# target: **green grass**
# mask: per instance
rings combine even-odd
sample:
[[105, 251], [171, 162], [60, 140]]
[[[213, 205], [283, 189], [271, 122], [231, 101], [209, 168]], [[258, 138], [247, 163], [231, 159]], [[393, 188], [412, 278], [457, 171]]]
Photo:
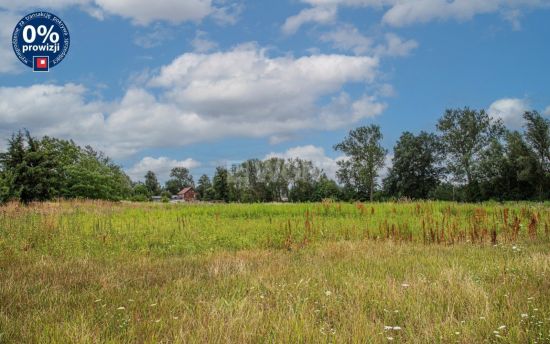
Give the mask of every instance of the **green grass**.
[[99, 202], [59, 202], [24, 207], [12, 204], [0, 208], [0, 343], [154, 343], [224, 342], [392, 343], [550, 343], [550, 208], [543, 204], [522, 203], [473, 205], [435, 202], [364, 204], [175, 205], [153, 204], [119, 204]]

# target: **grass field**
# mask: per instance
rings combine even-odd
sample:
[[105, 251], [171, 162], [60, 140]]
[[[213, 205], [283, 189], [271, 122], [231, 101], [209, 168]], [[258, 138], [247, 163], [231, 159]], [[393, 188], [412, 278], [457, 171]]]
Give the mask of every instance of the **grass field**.
[[550, 208], [549, 204], [519, 203], [477, 205], [431, 202], [363, 204], [324, 203], [315, 204], [199, 205], [74, 202], [34, 204], [26, 208], [15, 203], [0, 207], [0, 343], [213, 343], [217, 342], [340, 343], [550, 343]]

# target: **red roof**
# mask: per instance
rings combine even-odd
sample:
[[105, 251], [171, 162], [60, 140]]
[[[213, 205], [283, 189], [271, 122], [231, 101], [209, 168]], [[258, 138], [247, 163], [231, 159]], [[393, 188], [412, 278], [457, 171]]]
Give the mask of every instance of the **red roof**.
[[177, 194], [180, 195], [184, 195], [188, 192], [194, 188], [191, 187], [187, 187], [183, 189]]

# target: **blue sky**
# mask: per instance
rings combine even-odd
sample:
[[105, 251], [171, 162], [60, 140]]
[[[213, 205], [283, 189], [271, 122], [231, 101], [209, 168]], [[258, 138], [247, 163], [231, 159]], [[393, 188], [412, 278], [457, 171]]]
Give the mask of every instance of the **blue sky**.
[[[435, 123], [446, 108], [468, 106], [487, 110], [512, 128], [521, 128], [521, 112], [533, 108], [550, 116], [550, 70], [548, 66], [550, 59], [550, 1], [542, 0], [398, 0], [290, 0], [286, 1], [194, 0], [62, 0], [16, 1], [0, 0], [0, 133], [3, 145], [11, 132], [26, 127], [34, 134], [74, 139], [79, 144], [90, 144], [108, 153], [136, 180], [152, 168], [164, 181], [171, 167], [178, 165], [189, 167], [194, 175], [212, 174], [215, 166], [232, 164], [250, 158], [299, 156], [313, 161], [333, 177], [339, 155], [331, 149], [351, 128], [372, 123], [381, 125], [384, 136], [384, 144], [390, 151], [402, 131], [435, 130]], [[48, 10], [62, 17], [70, 30], [71, 48], [65, 60], [48, 73], [34, 73], [16, 59], [11, 47], [11, 32], [20, 17], [35, 10]]]

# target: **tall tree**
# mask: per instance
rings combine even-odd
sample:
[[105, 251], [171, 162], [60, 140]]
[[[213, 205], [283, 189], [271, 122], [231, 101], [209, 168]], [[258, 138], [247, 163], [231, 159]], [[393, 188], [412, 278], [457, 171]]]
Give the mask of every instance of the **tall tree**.
[[196, 190], [198, 195], [198, 199], [204, 201], [212, 200], [214, 195], [213, 196], [213, 191], [211, 182], [209, 177], [205, 174], [199, 178], [198, 184]]
[[215, 196], [216, 200], [221, 200], [227, 202], [229, 201], [230, 193], [229, 187], [228, 174], [229, 174], [227, 169], [223, 167], [217, 167], [215, 174], [213, 178], [213, 188], [215, 192]]
[[145, 185], [151, 195], [160, 195], [161, 191], [161, 188], [155, 173], [152, 171], [148, 171], [144, 177], [145, 179]]
[[34, 201], [44, 201], [60, 196], [59, 191], [59, 181], [57, 161], [42, 148], [39, 140], [31, 136], [29, 132], [25, 130], [25, 133], [20, 132], [12, 136], [8, 143], [8, 151], [0, 156], [0, 160], [7, 175], [11, 177], [9, 181], [10, 187], [9, 194], [13, 197], [18, 197], [24, 203], [28, 203]]
[[379, 126], [375, 125], [370, 125], [351, 130], [346, 138], [340, 143], [334, 146], [334, 150], [341, 151], [347, 155], [349, 159], [337, 162], [340, 168], [337, 174], [341, 182], [354, 187], [360, 198], [367, 194], [371, 202], [374, 198], [374, 191], [379, 171], [383, 166], [385, 157], [387, 150], [381, 146], [382, 135]]
[[443, 172], [441, 165], [442, 159], [442, 147], [439, 143], [436, 135], [423, 132], [416, 136], [409, 132], [404, 132], [395, 146], [394, 151], [393, 164], [389, 171], [388, 175], [384, 180], [384, 188], [386, 193], [392, 196], [401, 197], [407, 197], [415, 199], [425, 199], [438, 185]]
[[478, 191], [477, 188], [482, 154], [489, 146], [492, 140], [499, 139], [505, 131], [501, 121], [495, 121], [483, 110], [478, 111], [465, 108], [463, 109], [450, 109], [446, 111], [442, 118], [438, 121], [437, 128], [441, 133], [441, 139], [445, 147], [445, 150], [448, 157], [448, 168], [455, 178], [455, 181], [461, 182], [465, 181], [470, 200], [474, 200], [477, 196]]
[[543, 200], [545, 189], [549, 187], [550, 171], [550, 121], [544, 118], [536, 111], [530, 111], [524, 113], [525, 125], [525, 136], [526, 140], [532, 149], [537, 159], [537, 165], [538, 193], [539, 198]]
[[171, 180], [170, 178], [166, 183], [165, 188], [172, 194], [176, 194], [184, 188], [187, 187], [194, 187], [193, 177], [190, 173], [188, 169], [184, 167], [173, 167], [170, 173]]

